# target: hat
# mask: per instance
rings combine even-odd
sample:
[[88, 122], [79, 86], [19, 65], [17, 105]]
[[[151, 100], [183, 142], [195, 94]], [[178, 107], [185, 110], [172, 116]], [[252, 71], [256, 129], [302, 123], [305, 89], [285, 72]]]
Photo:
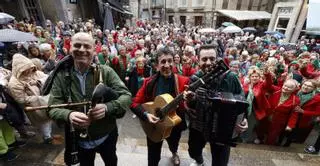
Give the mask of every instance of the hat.
[[292, 66], [300, 67], [299, 63], [297, 62], [299, 61], [292, 61], [289, 65], [289, 69], [291, 65]]

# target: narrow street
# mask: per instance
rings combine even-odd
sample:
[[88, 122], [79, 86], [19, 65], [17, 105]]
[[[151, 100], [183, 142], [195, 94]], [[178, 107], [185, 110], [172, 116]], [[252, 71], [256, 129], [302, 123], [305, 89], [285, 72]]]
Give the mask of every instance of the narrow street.
[[[259, 166], [317, 166], [320, 161], [320, 156], [311, 155], [307, 155], [303, 153], [304, 146], [300, 144], [293, 144], [290, 148], [285, 148], [263, 145], [241, 144], [234, 148], [232, 148], [229, 164], [231, 166], [246, 166], [250, 165]], [[132, 118], [132, 112], [127, 112], [124, 118], [118, 121], [119, 127], [119, 136], [117, 148], [118, 160], [118, 166], [147, 166], [147, 148], [144, 134], [137, 118]], [[64, 165], [63, 158], [63, 144], [57, 145], [46, 145], [41, 143], [41, 137], [36, 137], [29, 140], [27, 145], [15, 151], [21, 156], [16, 160], [12, 162], [0, 162], [0, 166], [47, 166], [49, 165], [60, 166]], [[188, 166], [192, 161], [188, 154], [188, 148], [187, 141], [188, 133], [186, 130], [183, 134], [179, 148], [179, 153], [181, 160], [181, 166]], [[164, 143], [164, 147], [162, 153], [162, 158], [160, 162], [160, 166], [171, 166], [170, 160], [171, 154], [166, 143]], [[210, 163], [210, 147], [207, 145], [204, 151], [205, 162], [208, 166]], [[97, 166], [103, 166], [103, 161], [98, 154], [95, 161]], [[57, 128], [53, 129], [55, 134], [63, 134], [62, 129]], [[60, 142], [55, 142], [56, 144]]]

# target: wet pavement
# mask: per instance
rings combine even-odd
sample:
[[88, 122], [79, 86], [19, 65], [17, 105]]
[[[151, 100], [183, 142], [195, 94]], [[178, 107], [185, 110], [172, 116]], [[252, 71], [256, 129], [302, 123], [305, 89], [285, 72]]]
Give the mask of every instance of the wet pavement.
[[[304, 145], [298, 144], [293, 144], [291, 147], [287, 148], [271, 146], [246, 144], [239, 144], [236, 148], [232, 148], [229, 164], [231, 166], [313, 166], [320, 166], [320, 155], [307, 155], [303, 153]], [[137, 118], [132, 118], [132, 113], [129, 111], [123, 119], [118, 120], [119, 132], [119, 138], [117, 146], [118, 162], [119, 166], [147, 166], [147, 148], [144, 134]], [[26, 146], [14, 151], [21, 156], [16, 160], [12, 162], [6, 162], [0, 161], [0, 166], [44, 166], [53, 165], [60, 166], [64, 165], [63, 158], [63, 141], [59, 136], [56, 142], [55, 140], [55, 145], [50, 145], [42, 144], [42, 139], [38, 136], [29, 140]], [[183, 134], [179, 148], [179, 153], [181, 160], [181, 166], [187, 166], [194, 161], [189, 157], [188, 152], [187, 139], [188, 133], [186, 130]], [[166, 143], [163, 143], [162, 158], [159, 165], [162, 166], [171, 166], [171, 159], [170, 161], [171, 154]], [[205, 164], [210, 166], [210, 149], [208, 145], [204, 150]], [[101, 158], [98, 154], [95, 162], [97, 166], [104, 165]], [[56, 134], [63, 134], [62, 129], [55, 127], [53, 132]], [[313, 140], [306, 141], [312, 142]]]

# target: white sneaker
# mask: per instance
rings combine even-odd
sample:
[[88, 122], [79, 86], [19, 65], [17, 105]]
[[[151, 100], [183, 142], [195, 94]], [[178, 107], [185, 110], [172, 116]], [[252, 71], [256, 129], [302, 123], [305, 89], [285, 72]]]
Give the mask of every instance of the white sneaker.
[[192, 166], [204, 166], [204, 163], [202, 163], [200, 164], [195, 161], [189, 165]]
[[254, 141], [254, 144], [260, 144], [261, 142], [257, 137]]
[[136, 116], [137, 115], [133, 114], [132, 118], [136, 118]]

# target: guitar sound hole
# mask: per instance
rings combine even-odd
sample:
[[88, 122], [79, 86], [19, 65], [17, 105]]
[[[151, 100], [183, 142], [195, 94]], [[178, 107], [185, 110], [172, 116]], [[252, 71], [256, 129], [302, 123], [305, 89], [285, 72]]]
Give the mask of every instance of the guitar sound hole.
[[160, 108], [156, 108], [155, 111], [156, 114], [154, 115], [156, 116], [161, 119], [159, 120], [162, 120], [164, 117], [163, 113], [161, 112]]

